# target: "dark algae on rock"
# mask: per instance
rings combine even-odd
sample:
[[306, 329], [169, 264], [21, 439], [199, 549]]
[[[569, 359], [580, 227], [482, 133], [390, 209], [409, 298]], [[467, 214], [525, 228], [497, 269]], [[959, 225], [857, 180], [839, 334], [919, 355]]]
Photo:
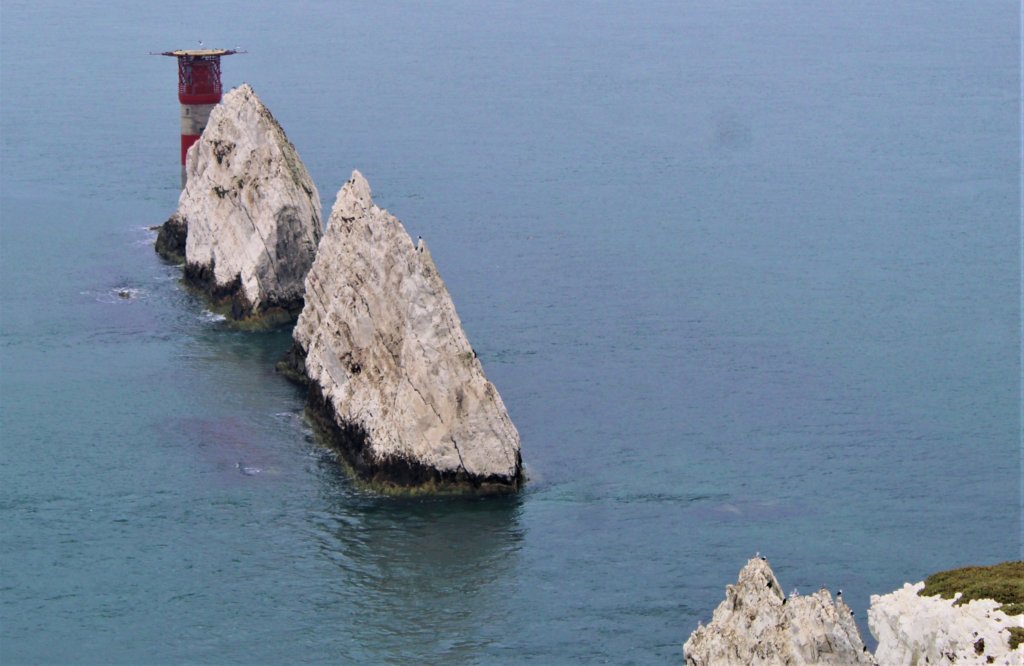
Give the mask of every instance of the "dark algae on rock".
[[187, 221], [175, 212], [165, 223], [155, 228], [158, 232], [155, 244], [155, 250], [161, 257], [175, 264], [185, 264], [187, 229]]
[[[306, 413], [320, 441], [341, 456], [339, 461], [357, 485], [382, 494], [401, 496], [429, 495], [434, 496], [469, 496], [504, 495], [516, 492], [522, 483], [522, 475], [510, 479], [496, 475], [485, 478], [469, 475], [463, 468], [456, 471], [435, 469], [416, 460], [398, 455], [380, 457], [373, 454], [369, 435], [360, 424], [339, 419], [330, 401], [326, 399], [318, 385], [306, 382], [308, 393]], [[292, 380], [293, 374], [282, 373]]]

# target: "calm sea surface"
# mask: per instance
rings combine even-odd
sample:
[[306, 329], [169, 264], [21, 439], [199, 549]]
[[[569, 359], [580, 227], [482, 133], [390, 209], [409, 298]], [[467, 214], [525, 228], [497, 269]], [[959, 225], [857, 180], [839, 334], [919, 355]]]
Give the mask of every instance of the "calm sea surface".
[[[1017, 2], [902, 1], [486, 2], [393, 3], [103, 2], [2, 0], [0, 24], [0, 662], [19, 663], [679, 664], [682, 644], [755, 550], [766, 554], [786, 589], [842, 588], [865, 632], [868, 597], [948, 567], [1021, 558], [1020, 375], [1020, 22]], [[356, 492], [303, 423], [303, 395], [272, 371], [290, 335], [230, 332], [178, 285], [179, 270], [158, 260], [148, 228], [173, 212], [179, 191], [176, 63], [146, 53], [199, 44], [249, 49], [223, 61], [226, 87], [248, 81], [281, 121], [328, 203], [354, 167], [366, 174], [380, 203], [428, 240], [469, 335], [521, 433], [531, 482], [519, 498], [496, 501], [402, 501]]]

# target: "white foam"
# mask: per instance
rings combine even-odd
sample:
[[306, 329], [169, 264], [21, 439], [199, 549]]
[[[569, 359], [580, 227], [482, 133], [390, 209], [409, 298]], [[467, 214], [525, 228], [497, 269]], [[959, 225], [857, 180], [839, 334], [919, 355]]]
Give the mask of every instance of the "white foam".
[[204, 310], [199, 316], [200, 320], [213, 323], [222, 322], [226, 320], [225, 316], [208, 310]]
[[100, 292], [88, 290], [79, 292], [80, 295], [92, 297], [95, 301], [106, 304], [129, 303], [144, 297], [149, 293], [144, 289], [121, 286], [116, 287], [104, 292]]

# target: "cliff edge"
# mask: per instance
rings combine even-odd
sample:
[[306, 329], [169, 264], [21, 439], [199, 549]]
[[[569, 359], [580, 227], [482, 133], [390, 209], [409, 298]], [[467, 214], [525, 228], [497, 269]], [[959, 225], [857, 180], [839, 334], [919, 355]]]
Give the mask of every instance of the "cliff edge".
[[296, 319], [302, 307], [304, 278], [311, 267], [322, 232], [320, 200], [316, 187], [280, 125], [247, 84], [228, 92], [213, 110], [201, 138], [189, 150], [186, 160], [187, 185], [180, 195], [177, 211], [160, 229], [155, 250], [171, 261], [184, 261], [186, 281], [207, 295], [211, 302], [234, 320], [258, 326], [279, 324]]
[[305, 283], [305, 304], [293, 333], [293, 347], [283, 365], [285, 373], [308, 382], [310, 413], [359, 480], [384, 492], [476, 493], [487, 494], [516, 491], [522, 480], [519, 436], [495, 387], [486, 378], [481, 364], [466, 337], [453, 304], [424, 241], [415, 246], [399, 220], [374, 204], [367, 180], [356, 170], [338, 193], [323, 240]]
[[920, 664], [990, 664], [1019, 666], [1024, 663], [1024, 586], [1024, 562], [1009, 562], [989, 567], [970, 567], [936, 574], [917, 584], [906, 584], [899, 590], [883, 595], [872, 595], [868, 616], [870, 630], [878, 641], [875, 656], [881, 666], [910, 666]]

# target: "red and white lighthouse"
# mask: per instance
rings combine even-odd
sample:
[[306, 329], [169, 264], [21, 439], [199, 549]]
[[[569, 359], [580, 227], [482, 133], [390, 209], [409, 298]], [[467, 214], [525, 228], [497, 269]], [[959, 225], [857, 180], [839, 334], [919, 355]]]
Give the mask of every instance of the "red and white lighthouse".
[[198, 140], [207, 123], [213, 107], [222, 100], [220, 57], [241, 52], [235, 50], [215, 49], [199, 49], [197, 50], [180, 50], [164, 52], [159, 55], [176, 57], [178, 64], [178, 96], [181, 107], [181, 181], [183, 189], [186, 182], [185, 162], [188, 148]]

